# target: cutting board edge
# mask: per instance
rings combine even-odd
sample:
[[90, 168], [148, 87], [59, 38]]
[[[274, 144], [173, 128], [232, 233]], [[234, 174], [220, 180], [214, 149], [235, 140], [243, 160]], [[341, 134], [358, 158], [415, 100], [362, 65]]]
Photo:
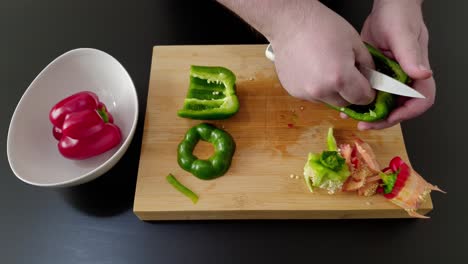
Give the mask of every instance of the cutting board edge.
[[[179, 221], [190, 220], [271, 220], [307, 220], [330, 219], [386, 219], [409, 218], [415, 218], [408, 215], [407, 212], [401, 209], [385, 209], [381, 210], [317, 210], [313, 211], [301, 210], [288, 211], [282, 210], [267, 210], [261, 211], [257, 210], [253, 210], [205, 211], [144, 211], [134, 210], [134, 214], [142, 221], [170, 221], [175, 220]], [[429, 208], [425, 208], [418, 210], [419, 214], [426, 215], [433, 210], [432, 206]]]
[[162, 48], [170, 48], [170, 49], [174, 48], [187, 47], [185, 48], [196, 47], [265, 47], [265, 50], [268, 45], [269, 44], [184, 44], [176, 45], [163, 44], [159, 45], [154, 45], [153, 48], [153, 53], [155, 49]]

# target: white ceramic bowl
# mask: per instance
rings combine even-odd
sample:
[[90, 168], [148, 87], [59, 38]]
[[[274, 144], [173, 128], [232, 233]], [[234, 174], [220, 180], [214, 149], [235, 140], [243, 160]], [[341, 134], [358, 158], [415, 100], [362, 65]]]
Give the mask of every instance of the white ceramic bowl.
[[[138, 119], [138, 101], [134, 85], [128, 73], [118, 61], [106, 53], [95, 49], [82, 48], [70, 51], [60, 56], [48, 65], [36, 78], [27, 89], [18, 104], [12, 117], [8, 133], [7, 148], [8, 160], [13, 171], [18, 178], [27, 183], [38, 186], [51, 187], [62, 187], [80, 184], [94, 179], [106, 172], [114, 166], [124, 154], [132, 140]], [[64, 158], [59, 152], [57, 146], [57, 141], [52, 134], [52, 126], [48, 118], [50, 109], [58, 102], [68, 96], [83, 90], [95, 92], [114, 117], [114, 123], [121, 129], [122, 137], [122, 143], [105, 153], [85, 160], [77, 161]]]

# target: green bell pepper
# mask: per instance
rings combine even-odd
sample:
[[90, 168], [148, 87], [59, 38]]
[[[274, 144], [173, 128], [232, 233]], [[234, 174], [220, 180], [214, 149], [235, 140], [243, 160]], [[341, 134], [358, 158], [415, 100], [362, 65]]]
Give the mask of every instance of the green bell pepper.
[[316, 153], [309, 153], [307, 162], [304, 167], [304, 178], [309, 189], [312, 193], [314, 187], [328, 190], [328, 192], [333, 193], [341, 189], [344, 182], [349, 176], [350, 172], [345, 160], [338, 151], [335, 139], [333, 135], [333, 129], [329, 128], [327, 139], [328, 151], [324, 151], [320, 154]]
[[[202, 123], [189, 129], [184, 138], [180, 143], [178, 147], [178, 163], [180, 167], [197, 177], [204, 180], [208, 180], [216, 178], [225, 174], [230, 167], [233, 155], [235, 151], [235, 143], [231, 135], [225, 131], [207, 123]], [[206, 141], [214, 145], [214, 154], [206, 160], [199, 159], [192, 153], [199, 140]]]
[[[304, 168], [304, 174], [306, 178], [306, 183], [312, 193], [314, 187], [328, 190], [330, 193], [334, 193], [342, 188], [344, 182], [350, 174], [348, 167], [345, 163], [345, 160], [341, 157], [340, 157], [338, 152], [334, 151], [324, 151], [322, 154], [309, 153], [307, 162]], [[334, 161], [332, 164], [327, 164], [326, 160], [322, 159], [325, 157]]]
[[[377, 91], [376, 99], [369, 105], [352, 105], [345, 107], [329, 106], [334, 109], [342, 112], [354, 119], [367, 122], [375, 122], [386, 118], [395, 107], [396, 97], [395, 95], [381, 91]], [[405, 84], [408, 84], [412, 81], [397, 62], [387, 57], [374, 47], [367, 43], [364, 43], [372, 56], [377, 71], [384, 73]]]
[[190, 79], [189, 88], [182, 108], [178, 112], [178, 116], [186, 118], [195, 119], [212, 120], [229, 118], [238, 112], [239, 108], [239, 101], [236, 92], [236, 77], [233, 72], [228, 69], [222, 67], [202, 66], [196, 66], [192, 65], [190, 69]]

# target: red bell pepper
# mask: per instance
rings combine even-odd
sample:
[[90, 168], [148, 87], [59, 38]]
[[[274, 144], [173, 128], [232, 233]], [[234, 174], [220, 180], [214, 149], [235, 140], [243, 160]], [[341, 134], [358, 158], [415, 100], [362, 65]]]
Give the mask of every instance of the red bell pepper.
[[87, 109], [95, 109], [99, 106], [99, 101], [98, 97], [95, 93], [87, 91], [83, 91], [72, 95], [62, 100], [55, 105], [51, 110], [49, 114], [49, 118], [53, 125], [60, 128], [62, 127], [64, 120], [67, 114], [80, 111]]
[[397, 196], [401, 190], [404, 186], [411, 172], [411, 168], [398, 156], [393, 158], [390, 162], [389, 167], [384, 169], [381, 175], [383, 182], [384, 187], [378, 189], [378, 192], [384, 192], [384, 197], [391, 199]]
[[101, 154], [111, 149], [120, 143], [121, 139], [121, 133], [119, 128], [114, 124], [112, 115], [108, 112], [106, 107], [98, 98], [96, 94], [85, 91], [73, 95], [64, 99], [55, 105], [51, 110], [49, 116], [51, 123], [54, 125], [53, 132], [54, 137], [59, 140], [58, 149], [63, 156], [70, 159], [84, 159]]

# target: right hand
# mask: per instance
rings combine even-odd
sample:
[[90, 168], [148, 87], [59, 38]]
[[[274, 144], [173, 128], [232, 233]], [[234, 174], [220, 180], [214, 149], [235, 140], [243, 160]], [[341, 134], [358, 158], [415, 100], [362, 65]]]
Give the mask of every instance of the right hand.
[[369, 82], [358, 69], [356, 65], [361, 65], [374, 68], [372, 57], [365, 46], [356, 30], [344, 19], [319, 2], [311, 1], [301, 1], [308, 4], [310, 8], [300, 9], [285, 9], [284, 12], [289, 13], [278, 18], [281, 19], [272, 30], [270, 41], [275, 53], [275, 66], [280, 81], [289, 94], [295, 97], [312, 101], [318, 101], [337, 106], [345, 106], [351, 104], [365, 105], [371, 103], [375, 97], [375, 92], [370, 86]]

